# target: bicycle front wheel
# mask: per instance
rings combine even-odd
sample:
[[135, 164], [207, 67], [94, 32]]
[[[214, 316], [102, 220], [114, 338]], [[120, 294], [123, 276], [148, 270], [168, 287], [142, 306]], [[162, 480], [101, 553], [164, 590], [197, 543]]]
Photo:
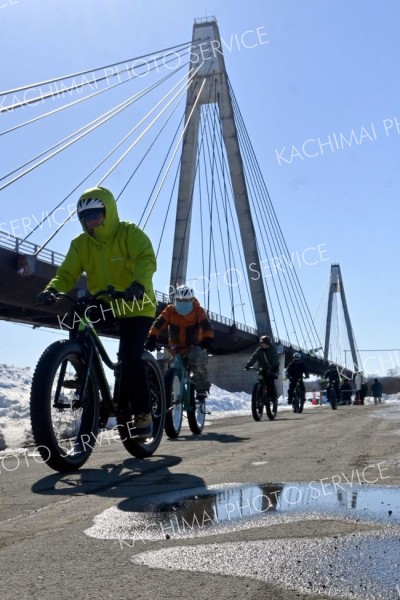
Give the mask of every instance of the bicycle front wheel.
[[331, 408], [334, 410], [338, 409], [337, 408], [337, 399], [336, 392], [334, 388], [331, 388], [330, 393], [330, 400]]
[[31, 389], [30, 406], [32, 431], [35, 442], [44, 462], [54, 470], [62, 472], [74, 471], [83, 465], [88, 459], [95, 445], [99, 419], [99, 394], [94, 370], [90, 371], [85, 392], [82, 388], [85, 368], [86, 352], [82, 345], [76, 341], [61, 340], [51, 344], [40, 357], [33, 376]]
[[256, 383], [253, 388], [251, 404], [252, 412], [253, 419], [258, 422], [262, 420], [263, 410], [264, 405], [263, 398], [263, 387], [261, 383]]
[[276, 399], [271, 399], [266, 393], [266, 405], [265, 403], [267, 415], [269, 420], [274, 420], [277, 414], [278, 406], [278, 400]]
[[177, 369], [173, 368], [167, 370], [164, 379], [167, 410], [165, 420], [165, 431], [168, 437], [173, 438], [177, 438], [179, 435], [181, 430], [183, 415], [183, 400], [180, 394], [181, 388], [181, 381]]
[[300, 410], [301, 404], [301, 392], [297, 386], [294, 391], [292, 403], [294, 413], [299, 413], [302, 411]]
[[154, 454], [161, 442], [165, 423], [165, 418], [166, 404], [163, 377], [156, 360], [149, 352], [143, 352], [142, 359], [145, 364], [150, 393], [150, 401], [153, 427], [152, 436], [144, 440], [133, 437], [131, 431], [133, 416], [127, 421], [121, 417], [117, 418], [121, 440], [126, 450], [132, 455], [139, 458], [146, 458]]
[[194, 388], [195, 387], [191, 386], [190, 393], [190, 410], [187, 411], [187, 416], [189, 427], [192, 433], [197, 434], [201, 434], [203, 430], [205, 422], [206, 410], [206, 402], [205, 398], [200, 400], [194, 397]]

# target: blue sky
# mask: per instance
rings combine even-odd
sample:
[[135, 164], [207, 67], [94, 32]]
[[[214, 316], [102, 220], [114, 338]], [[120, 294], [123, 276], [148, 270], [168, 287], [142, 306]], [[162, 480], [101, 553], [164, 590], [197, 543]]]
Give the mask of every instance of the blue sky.
[[[340, 262], [353, 327], [359, 349], [395, 348], [399, 347], [398, 202], [400, 179], [400, 115], [397, 67], [400, 51], [398, 28], [400, 5], [394, 0], [379, 4], [372, 0], [340, 0], [321, 2], [317, 0], [250, 1], [209, 1], [204, 5], [186, 0], [134, 2], [130, 0], [3, 0], [0, 4], [0, 46], [3, 58], [1, 89], [6, 90], [24, 84], [121, 61], [191, 40], [193, 22], [196, 17], [215, 16], [225, 43], [233, 49], [224, 53], [228, 73], [290, 251], [301, 255], [307, 247], [323, 248], [323, 258], [311, 266], [302, 261], [298, 274], [313, 316], [316, 312], [327, 286], [331, 262]], [[23, 218], [49, 210], [75, 186], [100, 141], [96, 136], [90, 144], [69, 150], [67, 159], [59, 156], [1, 192], [0, 227], [11, 230], [11, 222], [20, 224]], [[25, 160], [87, 121], [88, 109], [71, 109], [71, 115], [43, 125], [36, 124], [0, 138], [2, 171], [3, 175]], [[58, 335], [31, 329], [24, 326], [0, 323], [1, 362], [32, 367], [43, 348]], [[77, 222], [67, 225], [48, 247], [65, 254], [71, 238], [80, 231]], [[1, 131], [24, 119], [40, 113], [40, 105], [1, 115]], [[121, 200], [120, 215], [127, 220], [135, 220], [142, 201], [140, 185], [129, 202]], [[170, 267], [163, 257], [155, 280], [157, 289], [166, 288], [164, 278]], [[107, 180], [108, 187], [119, 190], [128, 170]], [[257, 29], [262, 32], [264, 41], [251, 47]], [[48, 233], [43, 229], [33, 241], [41, 244]], [[386, 355], [385, 369], [395, 366]], [[154, 222], [149, 234], [157, 234]], [[67, 203], [75, 204], [75, 194]]]

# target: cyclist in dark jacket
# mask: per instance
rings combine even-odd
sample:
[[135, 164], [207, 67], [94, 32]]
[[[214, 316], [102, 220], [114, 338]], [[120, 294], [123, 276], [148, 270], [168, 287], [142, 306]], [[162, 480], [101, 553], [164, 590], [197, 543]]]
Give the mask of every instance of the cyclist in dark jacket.
[[341, 399], [341, 404], [346, 405], [351, 405], [351, 399], [353, 391], [352, 387], [348, 380], [344, 380], [342, 384], [340, 385]]
[[304, 363], [301, 359], [301, 355], [298, 351], [293, 354], [293, 360], [289, 364], [286, 369], [286, 374], [289, 379], [288, 400], [288, 404], [291, 405], [293, 398], [293, 394], [298, 382], [300, 387], [302, 396], [302, 402], [305, 403], [305, 387], [303, 379], [303, 373], [306, 378], [310, 377]]
[[329, 397], [329, 390], [333, 387], [335, 390], [336, 398], [339, 399], [339, 390], [340, 378], [338, 370], [336, 366], [331, 362], [328, 369], [324, 374], [324, 378], [327, 382], [327, 387], [328, 399]]
[[260, 346], [252, 355], [244, 368], [247, 370], [258, 361], [258, 367], [262, 372], [263, 379], [267, 387], [267, 391], [273, 401], [277, 399], [277, 394], [275, 384], [275, 380], [278, 376], [279, 370], [279, 357], [274, 346], [272, 344], [269, 336], [262, 336], [260, 339]]
[[374, 398], [374, 403], [375, 405], [380, 404], [382, 404], [382, 396], [383, 388], [381, 383], [379, 382], [377, 378], [374, 378], [374, 382], [371, 386], [371, 390]]

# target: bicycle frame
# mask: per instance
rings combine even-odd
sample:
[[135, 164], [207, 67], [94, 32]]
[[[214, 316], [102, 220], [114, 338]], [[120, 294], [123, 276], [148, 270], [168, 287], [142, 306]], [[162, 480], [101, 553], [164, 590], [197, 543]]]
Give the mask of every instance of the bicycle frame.
[[[278, 404], [277, 399], [272, 400], [269, 392], [267, 383], [264, 378], [262, 369], [251, 367], [250, 368], [258, 371], [258, 380], [253, 389], [252, 396], [252, 415], [255, 421], [260, 421], [262, 417], [264, 406], [269, 420], [274, 420], [277, 414]], [[260, 388], [262, 396], [260, 403], [259, 390]]]
[[173, 368], [177, 370], [179, 375], [180, 387], [179, 392], [179, 396], [182, 400], [183, 409], [187, 411], [190, 410], [190, 403], [191, 387], [194, 383], [189, 374], [187, 366], [184, 363], [179, 353], [176, 353], [169, 364], [168, 368]]
[[[78, 341], [86, 347], [87, 357], [83, 377], [83, 392], [85, 394], [90, 372], [93, 364], [96, 375], [98, 387], [99, 387], [102, 399], [110, 412], [110, 416], [115, 416], [118, 403], [119, 383], [119, 361], [113, 362], [110, 358], [91, 320], [84, 314], [80, 316], [78, 312], [79, 318], [78, 331], [70, 330], [69, 339]], [[113, 394], [111, 395], [103, 365], [103, 363], [114, 372], [115, 380]], [[86, 305], [82, 302], [82, 306]], [[70, 314], [74, 308], [72, 307]]]

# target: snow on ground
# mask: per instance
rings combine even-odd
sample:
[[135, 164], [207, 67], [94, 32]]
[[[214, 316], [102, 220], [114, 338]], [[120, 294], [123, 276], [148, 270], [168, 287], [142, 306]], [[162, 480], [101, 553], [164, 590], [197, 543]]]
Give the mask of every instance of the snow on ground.
[[[0, 363], [0, 451], [15, 451], [32, 444], [30, 421], [29, 402], [32, 373], [29, 367], [21, 368]], [[244, 392], [238, 392], [232, 393], [212, 385], [206, 406], [212, 415], [207, 415], [207, 421], [228, 416], [251, 415], [251, 396]], [[400, 404], [400, 393], [389, 396], [384, 396], [385, 404]], [[291, 410], [291, 407], [287, 406], [287, 398], [279, 397], [279, 411]], [[320, 406], [312, 406], [310, 401], [305, 406], [320, 410]], [[372, 398], [366, 398], [366, 404], [374, 403]]]

